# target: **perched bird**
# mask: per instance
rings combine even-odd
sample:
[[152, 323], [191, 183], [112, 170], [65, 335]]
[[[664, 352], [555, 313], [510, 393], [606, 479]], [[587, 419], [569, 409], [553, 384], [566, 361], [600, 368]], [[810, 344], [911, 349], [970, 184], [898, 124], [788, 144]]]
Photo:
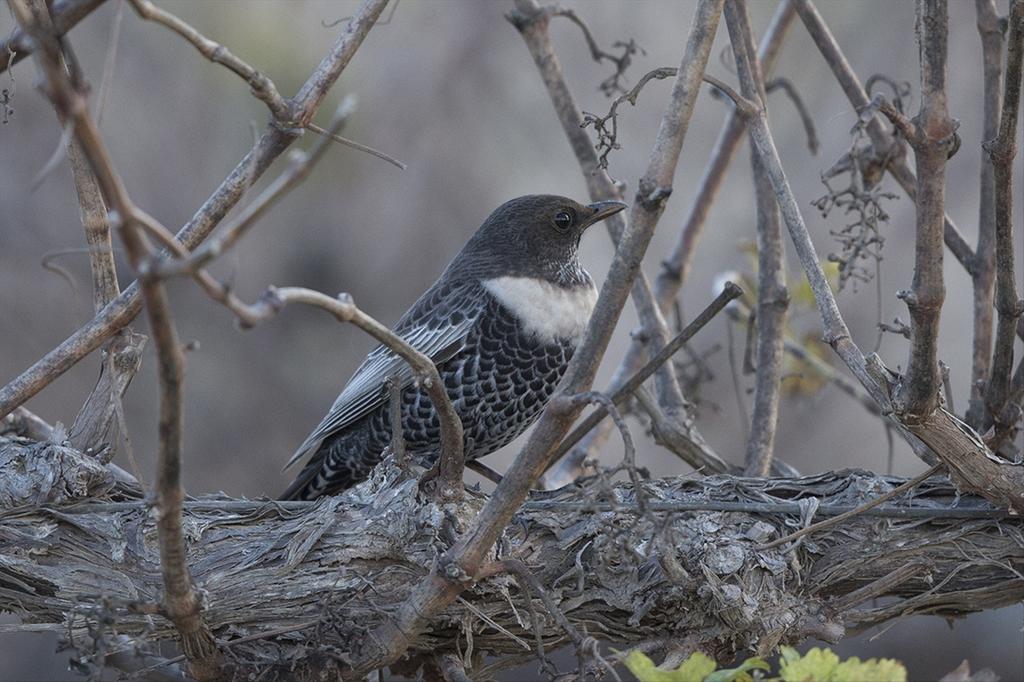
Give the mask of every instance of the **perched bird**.
[[[511, 200], [494, 210], [440, 277], [399, 320], [394, 332], [435, 362], [447, 393], [463, 424], [466, 459], [477, 458], [491, 453], [511, 441], [535, 421], [561, 379], [588, 322], [598, 294], [592, 280], [577, 259], [579, 241], [586, 228], [626, 208], [620, 201], [601, 201], [586, 206], [560, 196], [532, 195]], [[342, 491], [367, 478], [391, 440], [388, 379], [396, 376], [400, 386], [402, 434], [409, 454], [429, 464], [439, 455], [440, 421], [425, 390], [414, 382], [413, 372], [401, 358], [381, 344], [368, 355], [315, 430], [303, 442], [288, 464], [311, 455], [301, 472], [282, 495], [282, 500], [309, 499]]]

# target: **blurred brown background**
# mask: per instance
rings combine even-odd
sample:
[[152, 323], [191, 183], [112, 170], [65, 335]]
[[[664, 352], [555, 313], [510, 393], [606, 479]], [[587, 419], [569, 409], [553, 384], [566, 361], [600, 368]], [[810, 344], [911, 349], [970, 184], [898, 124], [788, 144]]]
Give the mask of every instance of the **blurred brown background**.
[[[427, 287], [490, 211], [508, 198], [528, 193], [558, 193], [585, 199], [583, 180], [522, 40], [504, 17], [510, 1], [402, 0], [390, 22], [373, 30], [317, 117], [324, 126], [343, 93], [357, 94], [360, 109], [344, 134], [394, 155], [409, 165], [405, 172], [346, 147], [334, 146], [313, 175], [274, 209], [240, 245], [212, 268], [248, 300], [271, 284], [350, 292], [362, 307], [389, 325]], [[275, 496], [290, 479], [279, 468], [323, 414], [369, 347], [369, 338], [315, 310], [293, 308], [253, 331], [239, 332], [228, 314], [186, 281], [170, 286], [181, 337], [200, 346], [188, 354], [185, 483], [191, 494], [222, 490], [235, 496]], [[174, 230], [184, 223], [252, 143], [251, 121], [262, 127], [268, 114], [237, 77], [203, 59], [177, 36], [124, 8], [113, 85], [101, 119], [103, 131], [133, 200]], [[33, 88], [36, 67], [28, 59], [14, 68], [14, 117], [0, 128], [0, 383], [11, 379], [92, 316], [87, 257], [79, 254], [58, 261], [75, 276], [77, 289], [39, 265], [45, 253], [84, 245], [70, 173], [64, 164], [33, 193], [30, 184], [58, 144], [60, 132], [49, 104]], [[326, 25], [354, 13], [355, 1], [164, 0], [160, 3], [271, 76], [284, 96], [294, 93], [341, 29]], [[819, 174], [847, 149], [854, 114], [798, 20], [793, 25], [775, 73], [793, 79], [813, 114], [823, 146], [818, 158], [809, 156], [794, 108], [778, 94], [769, 99], [773, 128], [789, 176], [822, 255], [833, 249], [826, 223], [808, 203], [824, 193]], [[1010, 680], [1024, 679], [1024, 610], [1016, 606], [947, 624], [933, 617], [901, 620], [874, 641], [863, 635], [837, 647], [846, 655], [899, 657], [915, 679], [935, 679], [968, 658]], [[887, 442], [879, 423], [835, 389], [783, 403], [777, 455], [806, 473], [849, 466], [886, 470]], [[981, 65], [973, 2], [950, 2], [950, 110], [961, 123], [962, 148], [950, 163], [946, 210], [973, 244], [975, 239], [981, 127]], [[862, 80], [875, 72], [916, 83], [918, 69], [911, 0], [820, 0], [819, 7]], [[677, 65], [693, 10], [692, 1], [634, 1], [566, 2], [585, 18], [602, 46], [633, 37], [646, 49], [629, 72], [630, 83], [652, 67]], [[708, 302], [716, 273], [751, 269], [739, 244], [753, 238], [753, 205], [748, 154], [741, 151], [712, 213], [681, 302], [692, 313]], [[741, 460], [745, 436], [730, 378], [725, 320], [717, 319], [695, 340], [695, 349], [723, 348], [708, 358], [716, 378], [704, 387], [699, 427], [715, 449], [732, 462]], [[723, 117], [725, 105], [703, 93], [691, 124], [673, 194], [646, 261], [651, 276], [676, 237]], [[636, 107], [620, 108], [620, 151], [612, 153], [610, 173], [636, 189], [670, 84], [649, 83]], [[970, 279], [950, 256], [940, 352], [951, 369], [957, 410], [965, 406], [970, 358]], [[912, 273], [913, 211], [908, 199], [892, 201], [882, 273], [882, 320], [908, 316], [894, 291], [909, 286]], [[596, 88], [610, 67], [593, 63], [577, 28], [554, 20], [551, 34], [581, 108], [603, 114], [610, 104]], [[70, 678], [50, 636], [0, 635], [0, 679]], [[157, 396], [152, 347], [125, 405], [139, 465], [149, 478], [154, 458]], [[69, 424], [97, 377], [95, 356], [72, 370], [27, 405], [48, 420]], [[111, 0], [70, 34], [86, 72], [98, 91], [117, 3]], [[839, 300], [858, 343], [873, 348], [877, 310], [873, 283], [843, 292]], [[582, 260], [600, 282], [613, 254], [604, 230], [595, 229], [585, 240]], [[655, 476], [683, 473], [680, 462], [645, 439], [637, 426], [642, 462]], [[636, 317], [627, 308], [597, 384], [603, 385], [619, 360]], [[923, 466], [901, 442], [896, 443], [894, 473], [917, 474]], [[906, 342], [887, 334], [880, 351], [892, 366], [905, 362]], [[777, 3], [752, 0], [754, 30], [762, 31]], [[730, 81], [735, 79], [716, 52], [708, 72]], [[805, 312], [794, 323], [805, 332], [817, 330], [817, 315]], [[489, 461], [501, 471], [515, 452], [515, 444]], [[0, 11], [0, 34], [7, 35], [15, 22]], [[613, 438], [604, 456], [614, 462], [622, 446]], [[130, 275], [119, 254], [122, 283]], [[726, 48], [724, 25], [716, 48]]]

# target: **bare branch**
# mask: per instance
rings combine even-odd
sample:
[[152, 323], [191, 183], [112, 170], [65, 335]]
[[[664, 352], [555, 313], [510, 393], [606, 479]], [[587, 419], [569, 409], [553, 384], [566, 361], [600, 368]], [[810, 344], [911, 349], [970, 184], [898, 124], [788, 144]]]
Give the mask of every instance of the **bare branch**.
[[600, 48], [586, 23], [571, 9], [559, 7], [553, 7], [546, 12], [551, 16], [557, 16], [567, 18], [580, 28], [594, 61], [598, 62], [609, 61], [615, 66], [615, 72], [601, 83], [599, 88], [605, 95], [610, 96], [616, 92], [624, 91], [621, 81], [632, 61], [632, 57], [638, 53], [644, 53], [643, 49], [632, 39], [625, 41], [617, 41], [613, 44], [613, 48], [622, 48], [622, 54], [618, 56], [612, 54]]
[[[108, 436], [115, 447], [122, 436], [129, 443], [126, 427], [117, 418], [118, 406], [132, 379], [139, 369], [146, 337], [126, 329], [105, 345], [97, 383], [77, 415], [69, 431], [69, 440], [76, 447], [85, 450], [97, 447]], [[106, 209], [100, 188], [78, 143], [71, 135], [72, 129], [64, 116], [58, 116], [65, 131], [67, 156], [70, 163], [78, 200], [81, 219], [85, 234], [92, 276], [94, 310], [98, 313], [120, 294]], [[73, 55], [68, 39], [63, 38], [63, 55]], [[72, 78], [82, 79], [82, 73], [73, 73]]]
[[788, 98], [798, 113], [806, 135], [808, 150], [812, 155], [816, 155], [820, 146], [813, 119], [803, 100], [794, 84], [787, 78], [777, 77], [765, 83], [765, 89], [768, 94], [780, 89]]
[[[963, 490], [978, 492], [997, 504], [1017, 509], [1024, 507], [1024, 466], [1009, 463], [993, 455], [972, 429], [939, 406], [920, 418], [908, 418], [907, 414], [894, 412], [892, 393], [900, 386], [895, 382], [899, 377], [886, 368], [877, 356], [866, 359], [853, 341], [839, 310], [780, 162], [763, 110], [759, 110], [747, 122], [756, 151], [763, 159], [794, 246], [800, 259], [820, 312], [825, 339], [879, 406], [884, 415], [897, 417], [897, 429], [919, 456], [932, 465], [936, 456], [946, 464], [952, 477]], [[754, 90], [749, 68], [737, 64], [738, 73], [746, 91]], [[942, 164], [948, 147], [942, 147]]]
[[[597, 164], [599, 168], [607, 170], [608, 166], [608, 156], [611, 151], [622, 148], [618, 141], [618, 116], [617, 109], [620, 104], [627, 102], [634, 106], [639, 95], [646, 84], [652, 80], [659, 80], [676, 77], [677, 69], [673, 67], [662, 67], [650, 71], [640, 78], [633, 88], [613, 100], [606, 115], [601, 117], [582, 111], [583, 117], [582, 128], [593, 126], [598, 138], [596, 149], [600, 153]], [[611, 126], [609, 130], [608, 124], [610, 120]]]
[[[84, 326], [0, 390], [0, 416], [6, 414], [41, 391], [84, 357], [99, 347], [138, 315], [142, 308], [142, 300], [138, 284], [133, 284]], [[297, 139], [300, 129], [270, 125], [244, 157], [177, 235], [178, 240], [187, 249], [195, 248], [209, 235], [250, 186], [260, 177], [274, 160]], [[306, 125], [311, 120], [330, 87], [338, 78], [387, 4], [387, 0], [364, 0], [357, 13], [294, 99], [298, 122]]]
[[[165, 289], [159, 281], [143, 281], [142, 288], [151, 328], [158, 351], [158, 369], [161, 391], [156, 493], [162, 575], [164, 584], [164, 612], [177, 628], [193, 675], [201, 680], [223, 677], [222, 662], [211, 632], [201, 616], [201, 600], [193, 585], [185, 557], [185, 546], [181, 514], [184, 492], [181, 482], [181, 455], [183, 432], [182, 398], [183, 360]], [[40, 46], [36, 58], [46, 78], [49, 96], [55, 108], [73, 129], [75, 138], [89, 164], [110, 213], [110, 219], [118, 228], [133, 266], [137, 268], [149, 251], [139, 227], [142, 221], [113, 166], [95, 123], [89, 114], [86, 98], [75, 86], [63, 67], [58, 40], [43, 21], [44, 6], [39, 6], [35, 17], [23, 0], [12, 0], [10, 5], [22, 28], [30, 33]]]
[[[975, 253], [973, 275], [973, 329], [970, 395], [966, 418], [967, 423], [977, 430], [984, 429], [986, 414], [983, 393], [989, 378], [992, 348], [995, 271], [995, 190], [993, 165], [988, 153], [981, 149], [982, 158], [980, 171], [978, 237]], [[1003, 34], [994, 0], [975, 0], [978, 30], [981, 40], [983, 64], [983, 140], [993, 140], [998, 133], [1001, 102], [1000, 86], [1002, 73]]]
[[[102, 4], [106, 0], [55, 0], [49, 7], [54, 32], [58, 37], [65, 34]], [[6, 40], [0, 40], [0, 72], [3, 72], [29, 55], [35, 50], [35, 46], [29, 34], [21, 28], [17, 28]]]
[[104, 349], [99, 378], [76, 417], [68, 432], [68, 437], [71, 444], [82, 450], [94, 449], [105, 441], [115, 447], [122, 436], [127, 443], [129, 439], [127, 431], [118, 414], [121, 410], [121, 401], [129, 385], [141, 365], [142, 355], [147, 339], [145, 335], [124, 330]]
[[[745, 131], [744, 123], [737, 112], [731, 110], [727, 115], [698, 186], [696, 197], [690, 207], [677, 240], [668, 258], [663, 261], [654, 285], [654, 297], [661, 312], [667, 314], [688, 274], [709, 211]], [[545, 489], [557, 488], [568, 483], [582, 471], [585, 462], [608, 436], [612, 425], [604, 421], [544, 475]], [[759, 56], [766, 71], [770, 71], [780, 51], [785, 34], [795, 15], [791, 0], [783, 0], [776, 11], [764, 36], [759, 51]], [[608, 392], [613, 391], [645, 361], [645, 339], [634, 336], [609, 385]]]
[[[917, 170], [915, 261], [912, 291], [899, 293], [908, 307], [911, 320], [910, 354], [905, 374], [895, 393], [894, 408], [911, 419], [920, 418], [932, 413], [938, 406], [941, 378], [938, 365], [938, 337], [940, 313], [945, 296], [942, 267], [943, 261], [943, 231], [945, 188], [945, 169], [956, 127], [948, 114], [946, 99], [946, 71], [948, 24], [946, 0], [920, 1], [917, 5], [917, 24], [921, 69], [921, 106], [912, 131], [905, 131], [897, 118], [890, 117], [907, 137], [914, 150]], [[893, 112], [883, 109], [887, 116]]]
[[[670, 255], [664, 262], [655, 283], [655, 295], [662, 309], [666, 310], [687, 278], [695, 251], [709, 210], [716, 197], [729, 165], [739, 146], [746, 128], [743, 118], [737, 111], [730, 111], [727, 115], [700, 181], [696, 197], [690, 207], [677, 241]], [[784, 37], [795, 15], [792, 0], [782, 0], [759, 46], [758, 58], [765, 73], [770, 73], [781, 50]]]
[[[857, 401], [870, 413], [875, 416], [882, 416], [879, 406], [863, 388], [850, 380], [830, 364], [809, 350], [798, 340], [787, 333], [784, 337], [784, 351], [806, 364], [816, 373], [837, 387], [841, 391]], [[730, 315], [741, 321], [749, 320], [750, 310], [743, 306], [741, 300], [738, 307], [729, 309]]]
[[99, 312], [120, 294], [117, 278], [106, 208], [99, 188], [77, 142], [69, 138], [67, 145], [67, 152], [79, 201], [80, 214], [87, 244], [93, 283], [93, 293], [94, 311]]
[[[781, 223], [773, 189], [759, 156], [755, 154], [751, 158], [756, 197], [758, 273], [758, 295], [756, 311], [757, 339], [757, 368], [753, 411], [745, 455], [745, 474], [753, 476], [766, 476], [770, 474], [778, 415], [783, 353], [783, 334], [789, 298], [785, 283]], [[729, 0], [724, 10], [736, 63], [750, 69], [751, 78], [742, 80], [744, 97], [767, 104], [767, 94], [760, 65], [756, 53], [745, 0]], [[747, 85], [753, 85], [753, 89], [747, 90]]]
[[379, 158], [395, 166], [401, 170], [405, 170], [407, 166], [406, 164], [385, 153], [368, 146], [342, 136], [336, 133], [332, 134], [328, 131], [313, 123], [308, 123], [306, 128], [319, 135], [323, 135], [338, 143]]
[[[810, 236], [779, 160], [777, 151], [767, 125], [764, 109], [756, 106], [756, 110], [747, 120], [748, 129], [757, 154], [762, 158], [766, 172], [770, 179], [782, 214], [816, 300], [822, 319], [825, 340], [840, 356], [854, 374], [882, 406], [887, 405], [888, 399], [879, 389], [873, 378], [868, 375], [862, 353], [852, 341], [849, 331], [840, 313]], [[745, 92], [755, 92], [756, 88], [748, 60], [737, 60], [737, 72]], [[748, 111], [750, 107], [736, 107], [738, 112]]]
[[1024, 1], [1013, 0], [1010, 6], [1003, 104], [997, 137], [986, 146], [992, 162], [994, 174], [995, 221], [995, 256], [996, 276], [995, 295], [998, 318], [991, 372], [985, 395], [985, 403], [993, 418], [1002, 415], [1009, 397], [1017, 322], [1024, 311], [1024, 305], [1016, 289], [1013, 228], [1013, 161], [1017, 151], [1016, 132], [1020, 106], [1020, 96], [1024, 50]]
[[[306, 179], [314, 167], [330, 146], [331, 135], [341, 130], [355, 111], [355, 98], [350, 95], [345, 97], [335, 113], [330, 130], [314, 145], [309, 153], [296, 150], [289, 153], [289, 166], [228, 224], [220, 234], [210, 239], [190, 253], [186, 253], [175, 259], [168, 259], [160, 254], [154, 255], [143, 269], [144, 274], [159, 277], [187, 274], [194, 276], [199, 270], [234, 246], [262, 216], [294, 187]], [[173, 251], [177, 250], [176, 239], [164, 237], [161, 241]]]

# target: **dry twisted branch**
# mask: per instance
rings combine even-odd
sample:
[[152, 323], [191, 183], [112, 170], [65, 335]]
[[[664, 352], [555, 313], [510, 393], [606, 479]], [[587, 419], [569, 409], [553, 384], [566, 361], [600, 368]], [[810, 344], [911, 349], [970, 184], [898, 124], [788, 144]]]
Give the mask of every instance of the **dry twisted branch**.
[[[912, 612], [955, 616], [1024, 599], [1024, 523], [976, 498], [961, 497], [941, 479], [926, 480], [914, 493], [804, 539], [798, 548], [758, 549], [760, 545], [800, 527], [812, 501], [818, 517], [835, 515], [892, 489], [903, 480], [856, 470], [799, 478], [766, 480], [723, 476], [645, 481], [650, 511], [641, 517], [629, 483], [614, 487], [609, 498], [593, 482], [551, 493], [538, 493], [527, 501], [488, 558], [523, 561], [575, 630], [622, 647], [661, 639], [664, 647], [693, 635], [692, 644], [722, 655], [743, 650], [768, 651], [776, 644], [816, 637], [828, 639]], [[417, 580], [438, 569], [437, 558], [455, 533], [470, 526], [486, 499], [477, 494], [442, 508], [399, 468], [386, 465], [368, 482], [343, 495], [308, 504], [207, 498], [186, 502], [184, 527], [193, 541], [188, 552], [197, 585], [208, 595], [207, 619], [221, 643], [230, 642], [236, 677], [251, 673], [301, 677], [320, 667], [344, 667], [366, 643], [366, 633], [396, 612]], [[160, 592], [154, 520], [147, 505], [105, 476], [92, 460], [55, 445], [0, 440], [0, 462], [16, 456], [36, 464], [29, 487], [49, 479], [54, 497], [24, 498], [0, 493], [0, 608], [17, 611], [28, 628], [66, 631], [88, 655], [87, 624], [105, 616], [117, 633], [158, 642], [173, 637], [170, 628], [141, 614]], [[471, 637], [476, 651], [523, 654], [519, 640], [533, 641], [523, 600], [534, 599], [544, 646], [550, 648], [566, 641], [566, 631], [537, 599], [522, 592], [510, 577], [497, 575], [468, 586], [463, 598], [432, 617], [409, 651], [413, 657], [451, 651], [455, 642]], [[882, 607], [869, 604], [873, 597], [892, 597]]]

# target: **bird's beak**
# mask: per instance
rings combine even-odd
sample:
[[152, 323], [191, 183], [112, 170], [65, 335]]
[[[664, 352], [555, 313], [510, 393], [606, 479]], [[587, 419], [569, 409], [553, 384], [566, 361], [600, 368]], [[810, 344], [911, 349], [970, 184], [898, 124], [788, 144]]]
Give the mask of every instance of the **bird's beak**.
[[593, 202], [587, 207], [593, 211], [592, 215], [588, 219], [586, 225], [589, 226], [605, 219], [627, 208], [627, 204], [619, 201], [610, 200]]

